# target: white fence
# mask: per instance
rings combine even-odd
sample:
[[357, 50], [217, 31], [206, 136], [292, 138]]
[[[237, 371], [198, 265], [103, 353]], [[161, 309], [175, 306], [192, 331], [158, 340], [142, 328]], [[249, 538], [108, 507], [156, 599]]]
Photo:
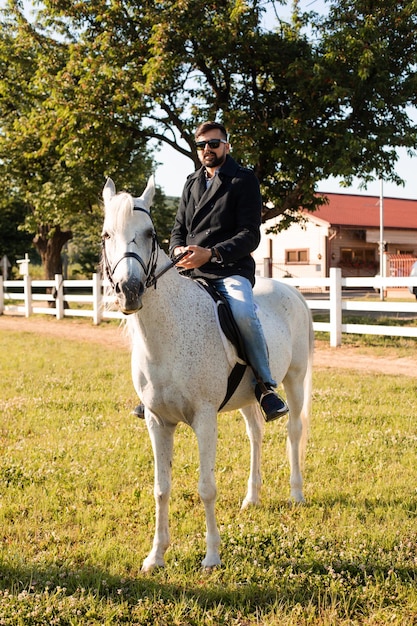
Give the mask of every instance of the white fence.
[[[348, 333], [411, 337], [417, 337], [417, 326], [388, 326], [377, 324], [342, 323], [342, 311], [359, 311], [365, 314], [379, 312], [383, 315], [402, 314], [417, 317], [417, 302], [386, 301], [382, 297], [377, 301], [356, 300], [342, 295], [345, 289], [373, 289], [383, 294], [389, 289], [407, 288], [411, 286], [417, 286], [417, 278], [384, 277], [362, 278], [342, 278], [340, 268], [331, 268], [329, 278], [290, 278], [281, 280], [295, 286], [305, 292], [318, 292], [323, 298], [306, 298], [310, 309], [329, 311], [329, 322], [314, 322], [314, 330], [328, 332], [330, 336], [330, 345], [334, 347], [342, 345], [342, 333]], [[23, 280], [5, 281], [0, 275], [0, 315], [7, 312], [28, 317], [34, 314], [44, 314], [53, 315], [58, 319], [77, 316], [90, 317], [96, 325], [107, 319], [122, 319], [124, 315], [110, 308], [114, 298], [105, 295], [104, 282], [98, 274], [94, 274], [92, 280], [63, 280], [62, 276], [57, 275], [53, 281], [32, 280], [29, 276], [24, 276]]]
[[54, 280], [32, 280], [30, 276], [24, 275], [23, 280], [5, 281], [0, 276], [0, 315], [6, 311], [28, 317], [34, 314], [41, 314], [54, 315], [59, 321], [65, 317], [90, 317], [95, 325], [106, 319], [120, 319], [124, 316], [116, 310], [110, 310], [114, 298], [105, 295], [105, 283], [99, 274], [93, 274], [92, 280], [64, 280], [61, 275], [56, 275]]

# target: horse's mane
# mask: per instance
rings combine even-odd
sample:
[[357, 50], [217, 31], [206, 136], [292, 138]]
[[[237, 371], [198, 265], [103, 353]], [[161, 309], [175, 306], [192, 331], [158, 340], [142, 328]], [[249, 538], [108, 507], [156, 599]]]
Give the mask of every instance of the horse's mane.
[[132, 217], [134, 206], [134, 201], [132, 196], [126, 192], [118, 192], [113, 198], [106, 210], [106, 218], [110, 219], [115, 229], [118, 230], [122, 229], [128, 219]]

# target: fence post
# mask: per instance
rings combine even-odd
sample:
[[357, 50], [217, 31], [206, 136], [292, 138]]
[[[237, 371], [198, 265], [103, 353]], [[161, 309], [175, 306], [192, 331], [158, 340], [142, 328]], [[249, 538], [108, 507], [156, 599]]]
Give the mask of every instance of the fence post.
[[32, 313], [32, 291], [31, 293], [32, 283], [31, 278], [29, 274], [25, 274], [23, 278], [24, 290], [24, 310], [26, 318], [30, 317]]
[[55, 297], [55, 301], [56, 319], [61, 321], [64, 317], [64, 297], [63, 280], [63, 276], [55, 273], [55, 292], [54, 290]]
[[341, 268], [330, 268], [330, 297], [329, 295], [330, 303], [330, 347], [339, 347], [342, 343], [342, 281]]
[[263, 261], [264, 261], [263, 266], [263, 272], [264, 270], [263, 276], [266, 277], [272, 278], [273, 271], [272, 258], [268, 257], [265, 257]]
[[4, 311], [4, 281], [3, 276], [0, 275], [0, 315], [3, 315]]
[[93, 324], [99, 325], [102, 319], [102, 302], [101, 275], [98, 273], [94, 273], [92, 279], [92, 285], [93, 307]]

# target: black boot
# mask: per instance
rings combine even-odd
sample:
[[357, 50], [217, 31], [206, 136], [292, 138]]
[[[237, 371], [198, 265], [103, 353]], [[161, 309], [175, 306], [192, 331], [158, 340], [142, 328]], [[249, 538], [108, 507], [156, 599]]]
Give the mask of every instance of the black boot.
[[255, 394], [264, 414], [265, 421], [269, 422], [284, 416], [290, 411], [285, 401], [274, 391], [272, 386], [267, 384], [265, 386], [258, 383], [255, 388]]

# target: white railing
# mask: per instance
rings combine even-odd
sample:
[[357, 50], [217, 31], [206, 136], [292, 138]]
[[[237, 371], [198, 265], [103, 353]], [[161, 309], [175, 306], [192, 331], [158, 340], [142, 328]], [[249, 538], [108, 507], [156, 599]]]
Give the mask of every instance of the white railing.
[[[41, 314], [54, 315], [59, 321], [65, 317], [90, 317], [95, 325], [106, 319], [123, 319], [123, 314], [116, 310], [111, 310], [114, 298], [105, 294], [107, 282], [102, 280], [100, 274], [93, 274], [92, 280], [63, 280], [62, 275], [56, 275], [54, 280], [32, 280], [30, 276], [24, 275], [23, 280], [5, 281], [0, 275], [0, 315], [6, 310], [29, 317], [34, 314]], [[21, 301], [24, 304], [15, 304]]]
[[[358, 277], [342, 278], [340, 268], [331, 268], [329, 278], [286, 278], [280, 280], [307, 292], [320, 292], [324, 298], [306, 298], [309, 309], [329, 311], [329, 322], [314, 322], [314, 330], [328, 332], [330, 336], [330, 346], [335, 347], [342, 345], [342, 333], [348, 333], [411, 337], [417, 337], [417, 326], [391, 326], [376, 324], [342, 323], [342, 311], [381, 312], [382, 314], [403, 313], [417, 317], [417, 302], [386, 301], [381, 297], [379, 301], [354, 300], [343, 296], [343, 289], [374, 289], [383, 294], [389, 289], [417, 287], [417, 278], [384, 277]], [[106, 282], [102, 280], [99, 274], [94, 274], [92, 280], [63, 280], [62, 276], [56, 275], [55, 280], [32, 280], [30, 276], [24, 276], [23, 280], [5, 281], [0, 275], [0, 315], [6, 311], [28, 317], [34, 314], [44, 314], [53, 315], [58, 319], [77, 316], [90, 317], [96, 325], [107, 319], [124, 319], [123, 313], [110, 309], [115, 299], [106, 295]]]
[[377, 324], [342, 323], [342, 311], [376, 312], [387, 313], [405, 313], [417, 316], [417, 301], [406, 302], [394, 301], [386, 301], [382, 298], [378, 301], [353, 300], [342, 296], [342, 289], [366, 289], [371, 288], [382, 294], [386, 293], [388, 289], [408, 288], [412, 286], [417, 287], [417, 279], [408, 277], [342, 277], [340, 268], [330, 268], [330, 277], [322, 278], [287, 278], [281, 280], [303, 290], [317, 288], [328, 294], [328, 299], [322, 299], [306, 300], [311, 309], [318, 310], [324, 309], [329, 311], [329, 322], [314, 322], [314, 331], [330, 332], [330, 346], [335, 347], [342, 345], [342, 333], [366, 334], [409, 337], [417, 337], [417, 326], [392, 326]]

